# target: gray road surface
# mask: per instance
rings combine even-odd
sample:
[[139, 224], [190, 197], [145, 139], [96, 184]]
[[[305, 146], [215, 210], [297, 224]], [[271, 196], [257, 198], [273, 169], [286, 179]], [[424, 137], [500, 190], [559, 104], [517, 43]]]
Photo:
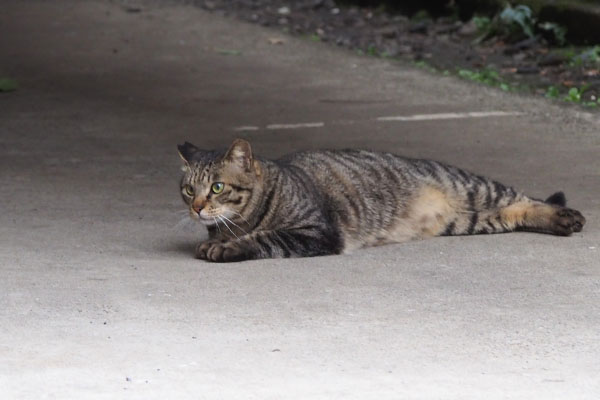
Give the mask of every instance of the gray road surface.
[[[206, 13], [196, 8], [162, 2], [142, 3], [142, 12], [128, 13], [119, 1], [4, 1], [0, 1], [0, 75], [17, 78], [21, 89], [0, 96], [0, 399], [584, 399], [600, 399], [600, 136], [597, 118], [577, 109], [560, 108], [540, 99], [506, 94], [386, 61], [356, 56], [338, 49]], [[364, 147], [445, 161], [495, 178], [540, 198], [560, 189], [589, 220], [583, 232], [568, 238], [523, 233], [492, 236], [442, 238], [370, 249], [350, 255], [294, 260], [271, 260], [222, 265], [204, 263], [193, 258], [193, 245], [204, 232], [178, 224], [185, 214], [178, 192], [179, 162], [174, 145], [186, 139], [206, 148], [227, 146], [234, 137], [249, 138], [258, 154], [275, 157], [292, 150], [328, 147]], [[522, 115], [469, 117], [434, 119], [441, 113], [500, 112]], [[379, 120], [391, 116], [409, 117], [399, 121]], [[284, 44], [270, 44], [281, 37]]]

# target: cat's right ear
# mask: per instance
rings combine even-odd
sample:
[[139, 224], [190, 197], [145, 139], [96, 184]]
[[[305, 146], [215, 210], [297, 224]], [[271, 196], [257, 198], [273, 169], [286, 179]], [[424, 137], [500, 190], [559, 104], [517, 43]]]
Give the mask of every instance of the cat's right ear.
[[189, 167], [193, 160], [196, 153], [200, 151], [197, 147], [187, 141], [183, 144], [177, 146], [179, 155], [184, 163], [184, 167]]

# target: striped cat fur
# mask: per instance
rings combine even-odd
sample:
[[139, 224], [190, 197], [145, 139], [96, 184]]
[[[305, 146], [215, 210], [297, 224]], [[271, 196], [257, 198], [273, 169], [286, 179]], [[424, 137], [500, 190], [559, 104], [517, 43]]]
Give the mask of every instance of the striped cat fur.
[[215, 262], [224, 262], [266, 258], [303, 257], [345, 253], [362, 248], [438, 236], [500, 233], [520, 230], [566, 236], [581, 231], [586, 220], [580, 212], [566, 207], [566, 198], [560, 191], [544, 201], [531, 198], [497, 182], [439, 162], [401, 157], [393, 154], [359, 150], [330, 150], [293, 153], [275, 161], [255, 157], [247, 140], [236, 139], [226, 152], [204, 151], [187, 142], [177, 147], [184, 162], [181, 193], [192, 217], [207, 226], [209, 238], [197, 246], [196, 257]]

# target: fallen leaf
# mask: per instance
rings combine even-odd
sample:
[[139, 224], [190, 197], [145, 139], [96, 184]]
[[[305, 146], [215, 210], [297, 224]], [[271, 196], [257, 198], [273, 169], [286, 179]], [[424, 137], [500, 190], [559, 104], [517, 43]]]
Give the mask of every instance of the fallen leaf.
[[271, 37], [273, 38], [269, 38], [268, 41], [271, 45], [280, 45], [285, 43], [285, 39], [277, 37]]

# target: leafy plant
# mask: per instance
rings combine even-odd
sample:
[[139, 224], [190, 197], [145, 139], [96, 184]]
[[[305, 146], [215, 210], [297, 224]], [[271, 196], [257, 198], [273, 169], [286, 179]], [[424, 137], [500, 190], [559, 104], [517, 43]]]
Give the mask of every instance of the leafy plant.
[[569, 90], [567, 94], [563, 99], [565, 101], [580, 104], [587, 107], [599, 107], [599, 100], [594, 97], [586, 101], [584, 97], [584, 93], [589, 89], [589, 85], [585, 85], [580, 88], [574, 87]]
[[314, 33], [309, 36], [309, 39], [316, 42], [320, 42], [321, 41], [321, 37], [316, 33]]
[[525, 34], [528, 38], [533, 38], [534, 36], [535, 19], [533, 17], [531, 9], [527, 6], [523, 5], [518, 5], [514, 8], [509, 5], [500, 13], [499, 19], [504, 27], [508, 30], [508, 35], [516, 35]]
[[366, 53], [371, 56], [378, 56], [379, 54], [378, 50], [377, 50], [376, 46], [372, 45], [369, 45], [367, 49]]
[[429, 71], [429, 72], [434, 73], [438, 72], [437, 68], [434, 67], [423, 60], [418, 60], [420, 61], [415, 61], [414, 64], [416, 67]]
[[564, 100], [570, 102], [579, 103], [581, 102], [581, 98], [582, 90], [579, 89], [575, 87], [574, 87], [569, 90], [567, 94], [564, 98]]
[[553, 40], [560, 46], [564, 46], [566, 43], [566, 38], [567, 28], [563, 26], [553, 22], [545, 22], [537, 25], [539, 29], [552, 35]]
[[[547, 98], [556, 99], [560, 99], [566, 102], [568, 102], [582, 105], [586, 107], [596, 107], [600, 106], [599, 99], [595, 98], [595, 96], [586, 96], [584, 95], [589, 88], [589, 85], [585, 85], [580, 88], [574, 87], [569, 89], [565, 96], [561, 98], [559, 89], [554, 86], [548, 86], [545, 96]], [[589, 97], [589, 100], [586, 100], [586, 97]]]
[[571, 64], [572, 63], [574, 58], [578, 55], [574, 48], [570, 47], [561, 51], [559, 54], [561, 54], [565, 59], [570, 60]]
[[595, 46], [571, 57], [570, 66], [578, 67], [587, 64], [596, 64], [600, 63], [600, 46]]
[[0, 78], [0, 92], [10, 92], [15, 90], [18, 88], [18, 84], [16, 80], [8, 78]]
[[458, 75], [464, 79], [479, 82], [485, 84], [489, 86], [498, 87], [503, 90], [506, 91], [512, 90], [509, 84], [503, 81], [498, 72], [490, 67], [475, 71], [464, 69], [458, 70]]
[[482, 33], [487, 33], [490, 29], [492, 21], [489, 17], [483, 16], [474, 16], [472, 19], [473, 23], [476, 27], [479, 32]]
[[519, 5], [513, 8], [508, 4], [503, 11], [488, 22], [486, 19], [479, 17], [473, 21], [482, 33], [474, 42], [477, 43], [490, 39], [491, 37], [498, 36], [513, 41], [519, 40], [527, 37], [534, 38], [535, 19], [533, 18], [531, 9], [524, 5]]
[[509, 84], [502, 82], [499, 84], [499, 88], [504, 91], [510, 91], [511, 88]]
[[412, 21], [417, 22], [421, 22], [429, 20], [431, 20], [431, 17], [428, 11], [424, 9], [417, 11], [411, 18]]
[[538, 23], [532, 12], [531, 8], [525, 5], [518, 5], [514, 7], [507, 5], [501, 13], [497, 15], [492, 19], [478, 16], [473, 18], [473, 22], [480, 32], [480, 36], [474, 42], [479, 43], [496, 36], [503, 38], [509, 41], [516, 41], [528, 38], [533, 39], [536, 35], [536, 31], [544, 33], [544, 36], [562, 46], [566, 43], [566, 28], [554, 22], [550, 22]]
[[547, 98], [558, 98], [560, 93], [558, 88], [554, 86], [549, 86], [547, 89], [545, 96]]

